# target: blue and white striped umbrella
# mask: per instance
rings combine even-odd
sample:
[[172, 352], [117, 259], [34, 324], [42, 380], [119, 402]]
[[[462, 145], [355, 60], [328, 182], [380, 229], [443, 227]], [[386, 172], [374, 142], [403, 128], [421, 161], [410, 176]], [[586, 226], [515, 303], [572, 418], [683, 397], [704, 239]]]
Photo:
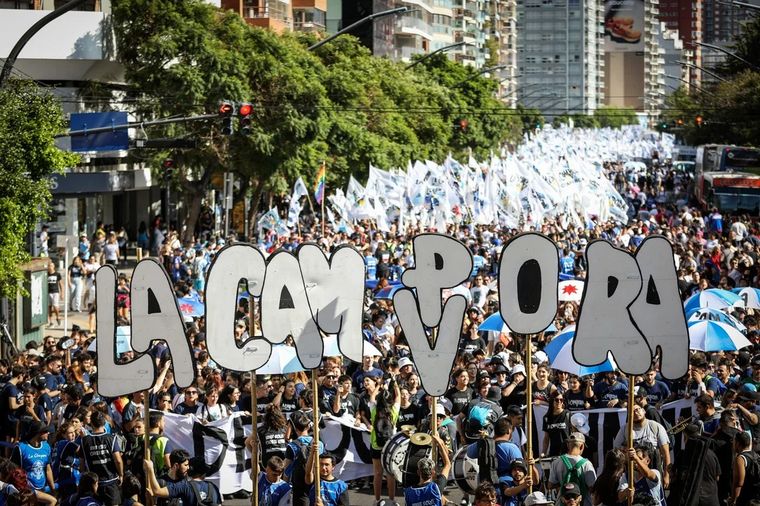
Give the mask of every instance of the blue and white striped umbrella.
[[690, 345], [690, 349], [707, 352], [718, 351], [735, 351], [752, 345], [747, 338], [738, 330], [730, 325], [721, 322], [706, 320], [688, 321], [688, 326]]
[[706, 289], [690, 297], [684, 304], [684, 309], [686, 313], [690, 313], [698, 309], [702, 308], [723, 309], [735, 305], [737, 302], [743, 304], [742, 299], [737, 295], [727, 290], [717, 289]]
[[745, 287], [735, 293], [741, 298], [744, 304], [744, 307], [756, 309], [760, 309], [760, 289], [752, 287]]
[[614, 371], [617, 367], [612, 357], [608, 355], [608, 359], [596, 366], [585, 366], [580, 364], [575, 361], [572, 353], [572, 349], [575, 335], [575, 327], [572, 326], [565, 329], [559, 334], [554, 337], [546, 346], [544, 350], [549, 358], [549, 363], [552, 368], [570, 373], [577, 376], [585, 376], [598, 373]]
[[688, 321], [705, 321], [705, 320], [722, 322], [730, 325], [742, 332], [746, 332], [746, 326], [742, 324], [739, 320], [730, 315], [718, 310], [709, 308], [701, 308], [687, 314]]
[[[512, 332], [506, 325], [499, 312], [490, 315], [478, 326], [478, 331], [509, 332]], [[544, 331], [548, 333], [557, 332], [557, 328], [553, 323]]]

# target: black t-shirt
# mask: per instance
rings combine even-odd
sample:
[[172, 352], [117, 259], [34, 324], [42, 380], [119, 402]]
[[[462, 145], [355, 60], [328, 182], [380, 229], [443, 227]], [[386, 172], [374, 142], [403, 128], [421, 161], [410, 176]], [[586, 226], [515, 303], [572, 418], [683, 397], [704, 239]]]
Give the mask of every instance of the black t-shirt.
[[21, 403], [20, 392], [14, 383], [7, 383], [0, 392], [0, 413], [2, 413], [0, 419], [2, 422], [2, 427], [7, 434], [13, 434], [15, 437], [15, 426], [16, 420], [10, 407], [10, 399], [14, 398]]
[[75, 265], [71, 265], [69, 268], [69, 272], [72, 278], [81, 278], [84, 276], [84, 272], [83, 268], [80, 267]]
[[549, 445], [548, 456], [558, 456], [565, 453], [565, 442], [570, 434], [570, 412], [566, 410], [557, 415], [552, 414], [551, 410], [543, 417], [543, 431], [549, 435]]
[[292, 413], [298, 409], [298, 398], [295, 394], [292, 399], [288, 399], [283, 396], [281, 398], [280, 405], [280, 409], [284, 416], [289, 419]]
[[562, 395], [564, 395], [566, 406], [568, 410], [573, 411], [579, 411], [585, 409], [586, 396], [583, 388], [578, 392], [567, 391]]
[[397, 426], [399, 428], [405, 425], [413, 425], [417, 427], [420, 420], [420, 410], [418, 406], [414, 404], [410, 404], [407, 408], [401, 407], [400, 410]]
[[263, 456], [262, 461], [265, 466], [271, 456], [278, 456], [284, 459], [286, 455], [287, 447], [286, 432], [286, 428], [278, 429], [265, 429], [262, 427], [259, 431], [259, 437], [262, 447], [262, 452]]
[[332, 409], [334, 398], [334, 396], [330, 398], [329, 402], [330, 408], [330, 412], [337, 416], [342, 416], [346, 413], [355, 416], [359, 411], [360, 401], [359, 397], [354, 394], [350, 392], [346, 397], [340, 399], [339, 403], [340, 407], [339, 412], [334, 412]]
[[506, 397], [502, 397], [501, 402], [502, 409], [506, 411], [508, 407], [514, 405], [518, 406], [522, 406], [526, 404], [526, 381], [524, 380], [519, 384], [518, 384], [510, 394], [510, 395]]
[[450, 400], [452, 404], [451, 413], [452, 416], [457, 416], [473, 398], [473, 390], [468, 386], [463, 390], [459, 390], [454, 386], [445, 393], [445, 397]]
[[60, 273], [56, 272], [48, 275], [48, 293], [53, 294], [60, 293], [59, 288], [59, 282], [61, 279]]

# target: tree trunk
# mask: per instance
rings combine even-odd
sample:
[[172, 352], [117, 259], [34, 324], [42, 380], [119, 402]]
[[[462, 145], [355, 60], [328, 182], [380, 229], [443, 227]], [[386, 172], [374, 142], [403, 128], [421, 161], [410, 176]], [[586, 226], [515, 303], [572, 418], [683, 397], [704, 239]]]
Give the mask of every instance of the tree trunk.
[[183, 235], [182, 239], [184, 243], [188, 243], [193, 239], [196, 226], [200, 213], [202, 200], [204, 195], [203, 189], [195, 188], [193, 192], [189, 192], [190, 202], [188, 206]]
[[263, 187], [258, 180], [252, 179], [250, 181], [250, 186], [252, 190], [251, 204], [249, 210], [248, 222], [249, 224], [248, 237], [252, 238], [257, 230], [257, 222], [256, 218], [259, 212], [261, 196], [262, 196]]

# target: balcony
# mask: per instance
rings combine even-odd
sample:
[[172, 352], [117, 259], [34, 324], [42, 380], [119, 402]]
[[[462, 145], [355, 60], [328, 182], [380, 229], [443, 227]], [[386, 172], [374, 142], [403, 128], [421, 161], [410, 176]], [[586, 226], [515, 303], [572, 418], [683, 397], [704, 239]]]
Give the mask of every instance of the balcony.
[[396, 33], [400, 33], [412, 35], [418, 35], [428, 39], [432, 39], [432, 35], [434, 32], [430, 24], [421, 19], [404, 17], [397, 21], [396, 28]]

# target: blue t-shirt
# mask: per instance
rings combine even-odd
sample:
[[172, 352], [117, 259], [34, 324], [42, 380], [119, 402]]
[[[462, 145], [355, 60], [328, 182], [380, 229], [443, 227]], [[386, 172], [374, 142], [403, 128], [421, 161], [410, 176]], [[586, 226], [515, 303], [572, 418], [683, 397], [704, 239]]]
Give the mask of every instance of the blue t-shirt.
[[560, 262], [560, 269], [563, 274], [573, 275], [575, 267], [575, 260], [574, 255], [570, 254], [566, 256], [561, 257]]
[[616, 381], [613, 385], [609, 385], [605, 380], [594, 385], [594, 392], [596, 399], [596, 408], [606, 408], [608, 403], [616, 398], [621, 403], [627, 401], [628, 389], [626, 385], [620, 381]]
[[259, 498], [258, 503], [259, 506], [279, 506], [279, 503], [292, 488], [290, 484], [281, 479], [275, 483], [271, 483], [267, 478], [265, 472], [261, 472], [259, 476], [258, 489]]
[[[511, 468], [512, 462], [516, 459], [521, 459], [522, 455], [521, 451], [517, 445], [510, 441], [496, 441], [495, 448], [497, 463], [497, 474], [499, 477], [507, 475], [511, 472]], [[469, 444], [467, 451], [467, 455], [469, 458], [476, 459], [478, 458], [478, 444]]]
[[[285, 473], [286, 476], [291, 477], [295, 463], [298, 459], [308, 458], [308, 453], [313, 440], [313, 436], [299, 436], [297, 439], [298, 443], [294, 441], [289, 442], [286, 451], [286, 459], [291, 461], [291, 464], [286, 468]], [[320, 440], [319, 445], [319, 454], [321, 455], [324, 451], [324, 445]], [[300, 450], [305, 446], [305, 451]], [[307, 461], [303, 461], [303, 465], [305, 465]]]
[[[331, 481], [322, 479], [320, 481], [320, 495], [324, 506], [346, 506], [349, 504], [347, 495], [348, 487], [346, 483], [342, 480], [336, 478]], [[309, 491], [309, 500], [311, 505], [315, 505], [315, 487], [312, 485]]]
[[406, 506], [440, 506], [442, 503], [441, 492], [438, 486], [434, 481], [420, 487], [407, 487], [404, 491], [404, 495]]
[[86, 496], [79, 498], [75, 506], [103, 506], [103, 503], [98, 500], [98, 499], [91, 496]]
[[471, 277], [475, 277], [480, 270], [484, 267], [486, 262], [485, 258], [479, 255], [473, 255], [473, 268], [471, 272]]
[[51, 459], [51, 448], [47, 441], [41, 441], [39, 446], [35, 447], [26, 442], [21, 442], [14, 448], [13, 453], [12, 461], [16, 463], [26, 472], [29, 483], [35, 490], [48, 491], [46, 471]]
[[79, 461], [77, 454], [79, 447], [77, 443], [67, 440], [60, 440], [56, 442], [52, 457], [52, 466], [54, 478], [59, 485], [78, 485], [80, 476]]
[[514, 496], [507, 496], [504, 492], [505, 489], [514, 487], [516, 484], [512, 476], [508, 475], [499, 478], [499, 484], [498, 491], [500, 495], [500, 506], [517, 506], [523, 503], [527, 495], [528, 490], [527, 488]]
[[637, 385], [646, 389], [648, 393], [647, 396], [647, 402], [652, 405], [656, 405], [658, 403], [663, 401], [669, 397], [671, 393], [670, 389], [663, 381], [655, 380], [655, 385], [648, 385], [642, 382]]

